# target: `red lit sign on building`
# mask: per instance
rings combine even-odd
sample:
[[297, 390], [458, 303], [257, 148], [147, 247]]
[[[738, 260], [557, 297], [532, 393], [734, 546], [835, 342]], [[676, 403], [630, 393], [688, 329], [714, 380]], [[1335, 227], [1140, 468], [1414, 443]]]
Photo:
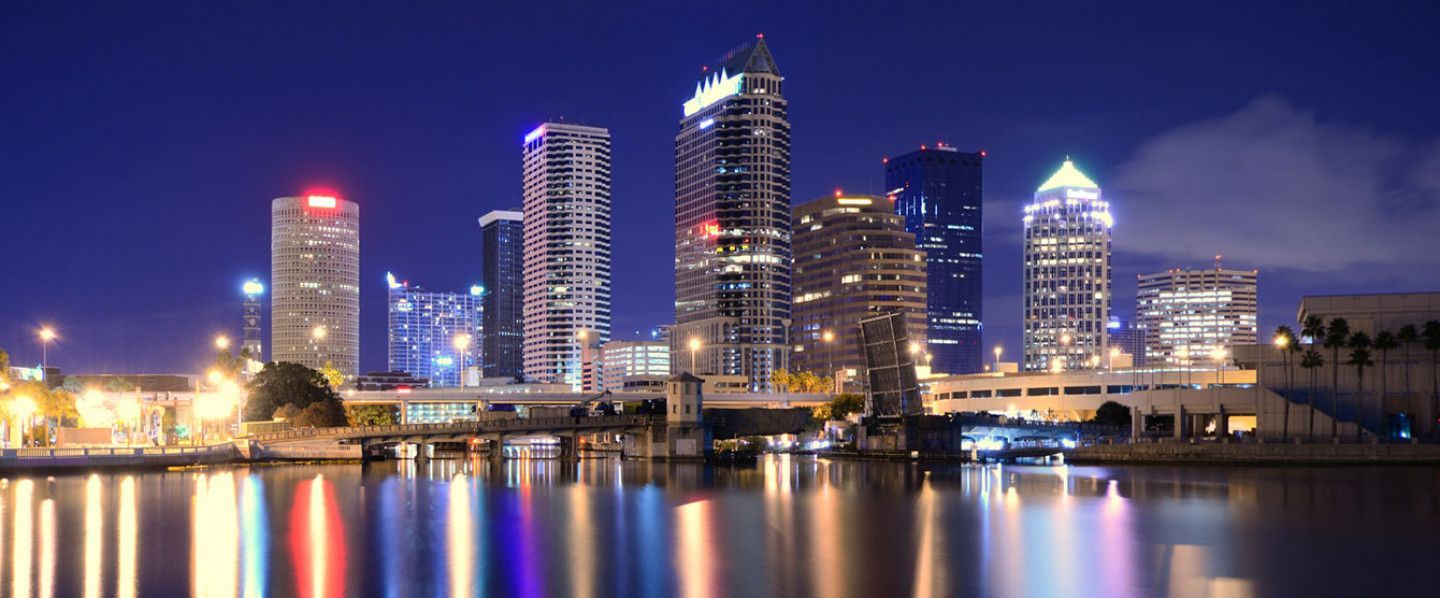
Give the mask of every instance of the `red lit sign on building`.
[[706, 223], [703, 228], [705, 237], [715, 238], [720, 235], [720, 226], [716, 223]]
[[336, 197], [332, 196], [326, 196], [312, 195], [307, 197], [307, 206], [311, 208], [330, 209], [337, 207], [338, 201]]

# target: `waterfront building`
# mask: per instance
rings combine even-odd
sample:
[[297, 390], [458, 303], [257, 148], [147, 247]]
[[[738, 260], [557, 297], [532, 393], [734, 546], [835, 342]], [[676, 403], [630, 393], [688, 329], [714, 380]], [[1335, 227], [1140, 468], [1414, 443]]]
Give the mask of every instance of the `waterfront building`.
[[483, 293], [481, 297], [483, 330], [479, 343], [482, 375], [487, 378], [506, 377], [519, 378], [523, 371], [523, 213], [515, 210], [495, 210], [479, 218], [482, 242], [481, 256]]
[[[1107, 325], [1108, 343], [1112, 352], [1116, 350], [1123, 354], [1131, 357], [1130, 364], [1136, 367], [1145, 365], [1147, 353], [1146, 346], [1146, 330], [1137, 325], [1133, 320], [1112, 317]], [[1120, 367], [1115, 363], [1107, 362], [1110, 367]]]
[[894, 212], [904, 217], [905, 229], [915, 236], [917, 247], [925, 252], [928, 276], [927, 299], [926, 351], [930, 356], [932, 370], [953, 373], [980, 372], [987, 354], [982, 337], [982, 264], [983, 163], [985, 152], [963, 152], [944, 143], [885, 160], [886, 188], [894, 201]]
[[403, 281], [397, 281], [392, 274], [386, 273], [389, 292], [387, 306], [388, 369], [427, 379], [432, 387], [460, 386], [464, 370], [477, 362], [477, 345], [473, 340], [481, 336], [481, 289], [478, 285], [464, 293], [429, 292]]
[[589, 341], [604, 343], [611, 333], [611, 141], [608, 129], [547, 121], [523, 138], [523, 369], [526, 380], [569, 384], [578, 389], [582, 384], [582, 329], [594, 333]]
[[423, 388], [429, 386], [429, 379], [413, 375], [404, 371], [390, 371], [388, 372], [373, 372], [356, 377], [356, 391], [386, 391]]
[[610, 341], [600, 347], [600, 380], [599, 389], [619, 392], [625, 388], [625, 380], [640, 377], [654, 377], [662, 380], [669, 376], [671, 360], [669, 343], [662, 341]]
[[242, 334], [241, 355], [257, 362], [264, 363], [263, 341], [261, 328], [262, 324], [262, 313], [260, 298], [264, 291], [264, 286], [258, 279], [252, 279], [241, 285], [244, 296], [242, 311]]
[[838, 370], [846, 370], [845, 378], [856, 378], [865, 366], [858, 325], [862, 319], [885, 313], [904, 313], [910, 340], [925, 346], [927, 315], [926, 253], [916, 247], [915, 235], [906, 231], [905, 219], [892, 211], [886, 197], [838, 194], [809, 201], [793, 208], [794, 283], [791, 369], [831, 376]]
[[676, 322], [671, 332], [672, 364], [678, 369], [690, 364], [690, 345], [695, 343], [698, 374], [745, 375], [753, 389], [768, 389], [772, 371], [787, 368], [791, 297], [790, 128], [781, 75], [762, 35], [728, 54], [703, 72], [692, 96], [684, 101], [676, 142], [675, 186], [676, 190], [675, 250]]
[[359, 206], [355, 203], [333, 195], [314, 195], [276, 198], [272, 203], [271, 260], [271, 361], [292, 362], [319, 369], [329, 363], [348, 378], [353, 378], [359, 371]]
[[1191, 367], [1197, 364], [1210, 365], [1221, 353], [1230, 354], [1236, 346], [1254, 344], [1257, 339], [1257, 270], [1224, 269], [1217, 264], [1216, 268], [1191, 270], [1175, 269], [1138, 276], [1136, 313], [1139, 326], [1144, 330], [1147, 356], [1153, 363]]
[[1440, 292], [1358, 294], [1352, 295], [1315, 295], [1303, 297], [1298, 307], [1295, 321], [1303, 322], [1310, 316], [1317, 316], [1327, 323], [1334, 318], [1345, 318], [1352, 332], [1363, 332], [1373, 337], [1382, 330], [1397, 333], [1403, 326], [1412, 325], [1422, 329], [1426, 321], [1440, 321]]
[[1032, 202], [1024, 208], [1024, 370], [1071, 370], [1096, 367], [1102, 364], [1108, 348], [1107, 327], [1112, 300], [1111, 257], [1113, 219], [1099, 187], [1068, 160], [1036, 190]]

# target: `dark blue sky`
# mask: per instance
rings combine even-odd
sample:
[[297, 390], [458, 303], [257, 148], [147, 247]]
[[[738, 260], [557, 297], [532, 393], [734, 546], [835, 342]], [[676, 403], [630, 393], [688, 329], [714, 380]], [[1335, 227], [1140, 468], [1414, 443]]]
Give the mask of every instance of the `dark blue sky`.
[[187, 2], [84, 6], [19, 0], [0, 7], [0, 264], [0, 343], [21, 363], [38, 363], [37, 324], [52, 323], [62, 335], [50, 361], [70, 371], [194, 371], [207, 359], [212, 335], [239, 332], [239, 284], [250, 276], [268, 277], [268, 201], [318, 185], [333, 186], [362, 207], [362, 368], [384, 367], [384, 271], [434, 289], [462, 289], [479, 277], [477, 216], [520, 203], [520, 137], [542, 119], [561, 117], [607, 126], [614, 137], [615, 325], [618, 338], [672, 318], [673, 133], [701, 65], [763, 31], [786, 79], [793, 123], [794, 201], [803, 201], [834, 190], [880, 191], [883, 158], [939, 139], [966, 149], [986, 149], [986, 340], [1018, 349], [1020, 264], [1017, 236], [1020, 204], [1067, 154], [1103, 186], [1116, 211], [1117, 312], [1133, 311], [1134, 275], [1175, 265], [1207, 265], [1218, 252], [1232, 265], [1261, 267], [1262, 324], [1268, 329], [1291, 320], [1301, 293], [1436, 290], [1440, 188], [1440, 6], [1433, 2], [1316, 3], [1301, 10], [1250, 2], [933, 2], [727, 3], [616, 3], [448, 3], [446, 8], [351, 2]]

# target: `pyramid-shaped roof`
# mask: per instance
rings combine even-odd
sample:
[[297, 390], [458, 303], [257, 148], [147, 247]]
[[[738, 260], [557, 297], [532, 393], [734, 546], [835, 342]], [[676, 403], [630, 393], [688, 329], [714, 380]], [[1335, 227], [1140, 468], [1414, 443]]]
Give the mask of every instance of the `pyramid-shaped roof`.
[[1088, 189], [1099, 189], [1097, 184], [1074, 166], [1073, 162], [1067, 158], [1060, 168], [1038, 188], [1036, 192], [1042, 192], [1053, 189], [1066, 187]]
[[731, 75], [742, 73], [772, 73], [780, 76], [778, 69], [762, 35], [753, 40], [729, 52], [721, 58], [716, 70], [727, 72]]

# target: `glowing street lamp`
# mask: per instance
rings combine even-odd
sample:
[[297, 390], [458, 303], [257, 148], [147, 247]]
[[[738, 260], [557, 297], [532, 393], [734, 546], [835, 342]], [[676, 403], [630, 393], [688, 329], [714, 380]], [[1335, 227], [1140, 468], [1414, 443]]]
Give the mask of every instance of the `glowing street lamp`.
[[465, 383], [466, 352], [471, 342], [471, 335], [464, 333], [456, 335], [453, 339], [452, 343], [459, 357], [459, 368], [458, 372], [459, 388], [463, 390]]
[[995, 361], [993, 371], [998, 373], [1000, 369], [999, 363], [1003, 352], [1003, 347], [999, 345], [996, 345], [993, 350]]
[[699, 337], [691, 337], [688, 342], [688, 347], [691, 353], [691, 365], [690, 372], [694, 375], [696, 368], [696, 354], [702, 345]]
[[328, 328], [324, 325], [318, 325], [312, 328], [311, 333], [312, 340], [317, 341], [317, 342], [325, 339], [328, 334]]
[[42, 344], [42, 381], [48, 369], [48, 344], [57, 338], [56, 332], [51, 328], [47, 326], [39, 329], [38, 336]]
[[229, 338], [223, 335], [217, 335], [214, 340], [214, 344], [217, 350], [224, 351], [230, 347], [230, 342]]

